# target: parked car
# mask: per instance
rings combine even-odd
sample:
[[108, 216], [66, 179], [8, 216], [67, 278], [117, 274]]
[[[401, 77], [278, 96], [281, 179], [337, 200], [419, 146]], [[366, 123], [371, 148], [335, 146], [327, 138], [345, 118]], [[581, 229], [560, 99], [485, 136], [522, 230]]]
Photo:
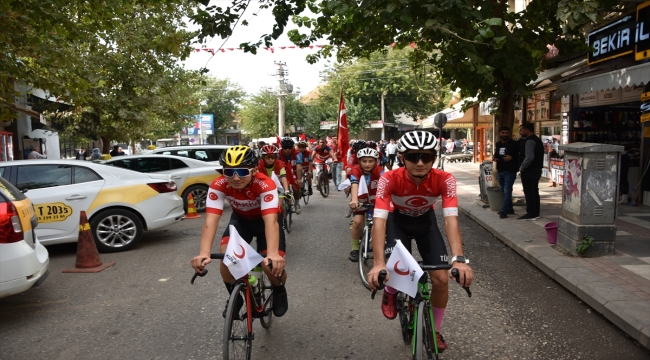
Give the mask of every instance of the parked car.
[[206, 162], [210, 162], [216, 164], [220, 170], [221, 166], [219, 160], [221, 153], [231, 146], [228, 145], [188, 145], [184, 146], [174, 146], [158, 148], [153, 150], [152, 154], [163, 155], [175, 155]]
[[34, 204], [35, 210], [39, 225], [35, 232], [39, 239], [44, 245], [73, 242], [78, 240], [80, 211], [86, 211], [97, 247], [100, 251], [111, 252], [130, 250], [140, 242], [144, 230], [152, 230], [176, 223], [184, 218], [183, 200], [176, 194], [177, 186], [166, 174], [143, 174], [119, 168], [88, 162], [69, 160], [46, 160], [26, 160], [0, 163], [0, 175], [26, 194]]
[[216, 178], [221, 176], [217, 171], [215, 164], [179, 156], [169, 155], [143, 155], [123, 156], [102, 162], [106, 165], [128, 169], [144, 173], [150, 173], [169, 174], [178, 187], [177, 193], [183, 198], [185, 210], [187, 208], [188, 194], [192, 194], [195, 204], [196, 210], [200, 212], [205, 211], [206, 205], [206, 199], [210, 183]]
[[21, 192], [4, 178], [0, 177], [0, 298], [20, 293], [40, 284], [49, 276], [49, 255], [46, 249], [38, 240], [34, 230], [38, 223], [32, 202]]

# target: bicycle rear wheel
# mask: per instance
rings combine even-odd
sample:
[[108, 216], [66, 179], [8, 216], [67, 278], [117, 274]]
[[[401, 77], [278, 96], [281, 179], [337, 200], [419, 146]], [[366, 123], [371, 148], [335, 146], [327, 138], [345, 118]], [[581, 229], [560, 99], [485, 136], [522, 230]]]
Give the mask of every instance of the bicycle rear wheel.
[[416, 360], [427, 359], [438, 359], [438, 355], [435, 350], [433, 340], [433, 330], [430, 315], [431, 307], [424, 301], [420, 301], [418, 308], [417, 328], [416, 339], [416, 351], [414, 355]]
[[358, 259], [360, 278], [361, 276], [362, 284], [369, 290], [371, 289], [367, 280], [367, 275], [374, 266], [374, 259], [372, 251], [371, 240], [372, 240], [369, 231], [370, 229], [366, 226], [365, 226], [361, 237], [359, 249], [359, 259]]
[[273, 313], [272, 314], [273, 298], [272, 296], [273, 292], [272, 284], [264, 272], [260, 280], [261, 282], [262, 296], [261, 296], [264, 307], [264, 311], [263, 315], [260, 319], [261, 324], [263, 328], [268, 329], [271, 325]]
[[310, 195], [309, 196], [308, 190], [309, 192], [309, 185], [311, 184], [307, 184], [307, 180], [305, 176], [303, 179], [303, 184], [302, 189], [303, 187], [302, 196], [303, 202], [306, 204], [304, 205], [308, 204]]
[[412, 327], [413, 313], [409, 311], [409, 296], [401, 292], [398, 292], [397, 296], [396, 301], [399, 317], [400, 324], [405, 345], [411, 344], [413, 335], [412, 332], [412, 328], [413, 327], [409, 328], [410, 324]]
[[283, 205], [284, 206], [285, 214], [283, 218], [283, 225], [285, 230], [289, 233], [291, 232], [291, 207], [288, 200], [285, 197]]
[[245, 298], [246, 291], [245, 284], [237, 284], [232, 292], [228, 303], [224, 325], [223, 346], [223, 359], [250, 359], [252, 346], [252, 333], [248, 333], [247, 318], [247, 310]]

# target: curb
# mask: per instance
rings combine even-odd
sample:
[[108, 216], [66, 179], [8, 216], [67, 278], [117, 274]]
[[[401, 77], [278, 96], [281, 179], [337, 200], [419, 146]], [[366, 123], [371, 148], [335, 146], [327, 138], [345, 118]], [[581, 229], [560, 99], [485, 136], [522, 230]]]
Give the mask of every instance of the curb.
[[528, 232], [511, 228], [501, 228], [495, 224], [495, 213], [484, 209], [473, 202], [459, 201], [459, 210], [526, 259], [590, 306], [646, 348], [650, 349], [650, 304], [619, 285], [583, 266], [572, 258], [549, 246], [547, 242], [535, 238]]

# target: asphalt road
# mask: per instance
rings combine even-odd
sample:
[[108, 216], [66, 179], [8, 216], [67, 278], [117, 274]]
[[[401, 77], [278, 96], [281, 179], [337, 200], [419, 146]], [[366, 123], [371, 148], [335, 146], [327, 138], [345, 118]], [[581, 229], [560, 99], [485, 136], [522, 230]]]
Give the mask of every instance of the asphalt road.
[[[227, 296], [216, 266], [211, 265], [210, 273], [192, 286], [189, 282], [192, 272], [189, 262], [197, 253], [202, 220], [187, 220], [162, 230], [147, 233], [138, 249], [124, 253], [102, 254], [102, 261], [115, 260], [116, 266], [96, 274], [63, 274], [63, 269], [74, 265], [76, 244], [49, 246], [52, 273], [42, 285], [25, 293], [0, 300], [0, 359], [220, 359], [223, 324], [221, 315]], [[650, 353], [570, 293], [463, 215], [460, 220], [467, 255], [476, 274], [472, 299], [457, 285], [450, 286], [450, 302], [442, 328], [449, 347], [442, 359], [649, 359]], [[271, 330], [264, 330], [256, 321], [253, 359], [408, 359], [411, 349], [403, 344], [397, 320], [387, 321], [381, 313], [379, 297], [374, 300], [360, 282], [356, 265], [347, 260], [350, 247], [346, 200], [342, 193], [334, 192], [327, 200], [316, 194], [294, 223], [293, 232], [288, 235], [288, 277], [289, 310], [283, 318], [274, 318]], [[227, 224], [224, 218], [219, 231]]]

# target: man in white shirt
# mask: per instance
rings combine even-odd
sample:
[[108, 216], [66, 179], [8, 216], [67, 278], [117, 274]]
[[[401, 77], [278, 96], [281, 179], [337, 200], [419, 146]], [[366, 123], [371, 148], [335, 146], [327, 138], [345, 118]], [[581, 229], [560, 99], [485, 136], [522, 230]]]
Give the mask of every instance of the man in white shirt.
[[40, 147], [33, 147], [31, 152], [28, 155], [28, 159], [45, 159], [48, 157], [45, 155], [40, 154]]
[[390, 142], [390, 143], [386, 145], [386, 152], [388, 156], [388, 166], [389, 170], [392, 170], [396, 158], [397, 150], [397, 144], [396, 144], [394, 139], [392, 138], [391, 137]]

